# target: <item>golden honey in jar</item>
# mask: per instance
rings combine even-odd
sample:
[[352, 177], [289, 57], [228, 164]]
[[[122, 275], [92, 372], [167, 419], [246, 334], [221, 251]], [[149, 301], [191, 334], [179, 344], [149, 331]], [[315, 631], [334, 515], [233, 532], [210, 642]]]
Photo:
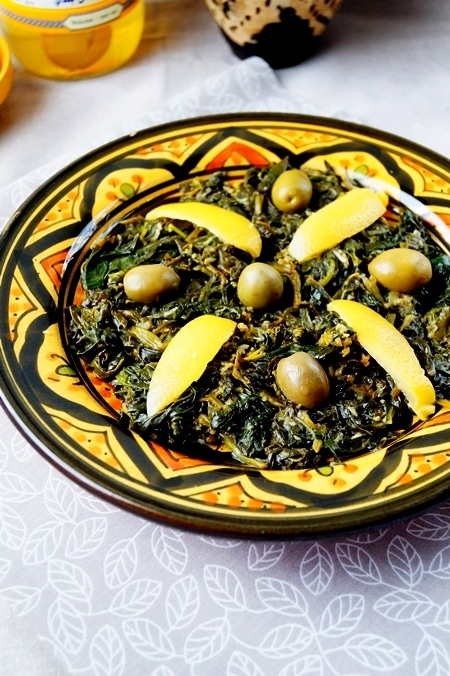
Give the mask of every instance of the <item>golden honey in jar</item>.
[[55, 79], [73, 79], [99, 75], [118, 68], [130, 59], [138, 47], [144, 27], [144, 0], [0, 0], [0, 26], [16, 59], [30, 72], [40, 76]]

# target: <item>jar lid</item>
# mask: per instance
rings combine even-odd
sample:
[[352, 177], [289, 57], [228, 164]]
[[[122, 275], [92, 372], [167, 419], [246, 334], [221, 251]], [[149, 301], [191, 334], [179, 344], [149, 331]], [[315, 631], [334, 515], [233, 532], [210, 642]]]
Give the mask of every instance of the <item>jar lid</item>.
[[3, 37], [0, 35], [0, 106], [8, 95], [11, 88], [13, 76], [13, 72], [10, 51], [8, 45]]

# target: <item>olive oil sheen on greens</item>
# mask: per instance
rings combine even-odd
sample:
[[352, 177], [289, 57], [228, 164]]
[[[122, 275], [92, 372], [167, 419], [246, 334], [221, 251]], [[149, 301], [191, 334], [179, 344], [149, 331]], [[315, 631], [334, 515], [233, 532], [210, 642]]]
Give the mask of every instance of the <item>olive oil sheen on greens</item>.
[[144, 0], [0, 0], [0, 27], [15, 57], [30, 73], [47, 78], [67, 80], [100, 75], [118, 68], [131, 58], [138, 46], [142, 35], [144, 23]]

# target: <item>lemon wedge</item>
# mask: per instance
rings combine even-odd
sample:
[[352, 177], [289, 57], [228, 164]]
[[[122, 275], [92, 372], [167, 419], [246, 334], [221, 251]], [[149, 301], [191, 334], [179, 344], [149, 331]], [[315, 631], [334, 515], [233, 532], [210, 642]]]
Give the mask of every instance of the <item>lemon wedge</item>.
[[288, 248], [290, 255], [300, 263], [308, 260], [336, 246], [345, 239], [360, 232], [372, 224], [385, 212], [386, 204], [384, 199], [369, 188], [354, 188], [307, 217], [295, 233]]
[[258, 228], [248, 219], [239, 213], [211, 204], [194, 201], [190, 202], [179, 202], [163, 204], [149, 211], [146, 215], [147, 220], [162, 217], [189, 221], [199, 227], [204, 228], [216, 236], [224, 243], [229, 244], [249, 253], [253, 257], [257, 258], [261, 254], [262, 242]]
[[215, 356], [222, 346], [233, 334], [237, 323], [229, 319], [212, 315], [202, 315], [192, 320], [182, 327], [169, 343], [162, 354], [153, 373], [147, 396], [147, 416], [152, 416], [161, 411], [180, 397], [187, 388], [203, 374], [208, 364]]
[[436, 397], [432, 383], [425, 374], [411, 346], [406, 339], [390, 322], [375, 311], [364, 305], [355, 301], [342, 299], [333, 301], [328, 304], [328, 309], [338, 314], [341, 319], [354, 331], [360, 344], [388, 373], [405, 396], [411, 409], [419, 419], [424, 420], [434, 413]]

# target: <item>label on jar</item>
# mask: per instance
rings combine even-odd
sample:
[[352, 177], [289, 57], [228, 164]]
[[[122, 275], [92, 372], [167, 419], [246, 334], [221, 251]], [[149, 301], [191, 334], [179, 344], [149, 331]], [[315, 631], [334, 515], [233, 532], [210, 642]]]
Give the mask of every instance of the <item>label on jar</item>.
[[32, 30], [43, 31], [73, 31], [89, 29], [115, 20], [134, 6], [140, 0], [127, 0], [123, 2], [117, 0], [17, 0], [13, 2], [9, 0], [2, 0], [0, 7], [0, 19], [25, 24]]

